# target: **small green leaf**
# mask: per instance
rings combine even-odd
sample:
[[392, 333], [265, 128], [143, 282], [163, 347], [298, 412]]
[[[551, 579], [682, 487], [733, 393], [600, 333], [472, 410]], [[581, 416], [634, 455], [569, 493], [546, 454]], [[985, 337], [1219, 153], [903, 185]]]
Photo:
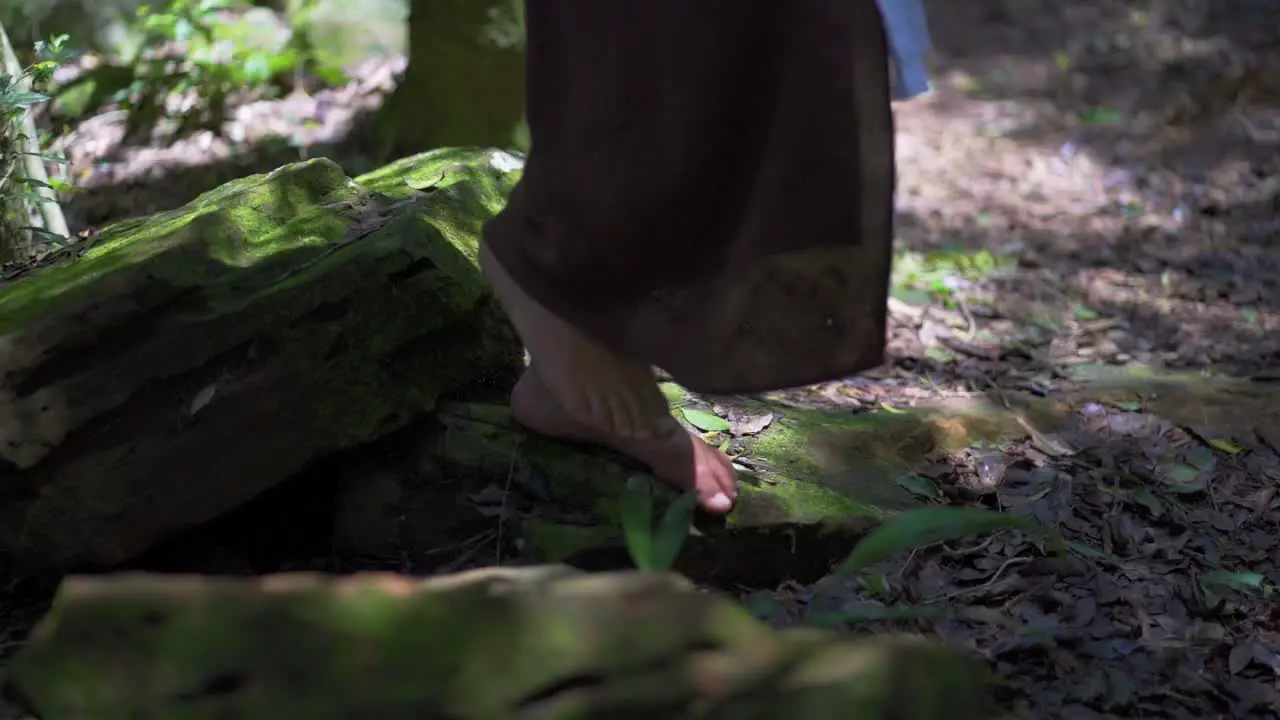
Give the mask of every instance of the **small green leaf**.
[[925, 357], [941, 364], [946, 364], [956, 360], [955, 354], [946, 348], [936, 346], [926, 349]]
[[942, 496], [941, 491], [935, 483], [930, 479], [917, 474], [907, 474], [899, 477], [895, 481], [899, 486], [920, 497], [928, 499], [936, 499]]
[[862, 578], [862, 583], [867, 592], [875, 597], [889, 598], [891, 594], [891, 587], [887, 577], [883, 574], [878, 573], [876, 574], [868, 574]]
[[931, 304], [932, 296], [928, 291], [918, 289], [907, 286], [897, 286], [892, 289], [891, 294], [894, 298], [909, 305], [918, 306], [926, 306]]
[[1194, 465], [1174, 462], [1160, 463], [1159, 469], [1167, 482], [1182, 485], [1186, 485], [1194, 483], [1200, 475], [1202, 470]]
[[11, 93], [6, 93], [4, 97], [4, 102], [8, 105], [20, 107], [27, 107], [42, 103], [49, 100], [49, 96], [40, 93], [32, 92], [15, 92]]
[[21, 184], [31, 187], [40, 188], [55, 189], [49, 183], [33, 178], [25, 178], [25, 177], [20, 180]]
[[721, 417], [709, 412], [692, 408], [682, 408], [681, 411], [686, 421], [699, 430], [706, 432], [720, 432], [729, 431], [732, 425]]
[[1184, 459], [1187, 463], [1202, 471], [1209, 471], [1216, 467], [1218, 460], [1212, 449], [1201, 446], [1194, 446], [1185, 453]]
[[654, 535], [652, 519], [654, 499], [652, 481], [643, 475], [632, 475], [628, 479], [624, 490], [619, 497], [620, 518], [628, 551], [637, 568], [648, 571], [652, 568]]
[[1097, 560], [1107, 561], [1118, 564], [1118, 561], [1107, 554], [1088, 545], [1077, 541], [1068, 541], [1068, 548], [1083, 556]]
[[690, 526], [696, 509], [698, 497], [695, 492], [687, 492], [675, 498], [667, 508], [654, 533], [651, 545], [650, 571], [665, 571], [673, 567], [688, 536]]
[[46, 161], [62, 164], [66, 164], [70, 161], [65, 157], [55, 156], [41, 153], [29, 152], [16, 152], [12, 154], [16, 155], [37, 157]]
[[837, 571], [837, 574], [848, 575], [896, 554], [939, 542], [960, 539], [1005, 530], [1020, 530], [1044, 536], [1057, 552], [1065, 551], [1066, 545], [1062, 538], [1044, 526], [1031, 520], [984, 509], [932, 506], [905, 512], [887, 520], [858, 544]]
[[1116, 109], [1101, 107], [1095, 107], [1086, 109], [1080, 113], [1080, 120], [1087, 125], [1102, 126], [1115, 126], [1122, 125], [1124, 121], [1124, 117], [1122, 113]]
[[1158, 473], [1163, 485], [1168, 491], [1180, 494], [1193, 494], [1202, 492], [1205, 488], [1201, 478], [1204, 473], [1203, 469], [1191, 464], [1181, 463], [1171, 460], [1160, 462], [1157, 467]]
[[1209, 440], [1209, 444], [1216, 449], [1224, 453], [1232, 455], [1238, 454], [1244, 451], [1244, 447], [1229, 438], [1213, 438]]
[[687, 536], [697, 504], [697, 495], [691, 492], [683, 494], [673, 500], [655, 527], [653, 520], [655, 506], [659, 493], [654, 481], [645, 475], [636, 474], [629, 477], [624, 490], [619, 497], [620, 518], [628, 551], [636, 568], [647, 573], [669, 570], [676, 560]]
[[53, 198], [33, 192], [23, 192], [19, 193], [16, 193], [17, 196], [28, 202], [36, 204], [51, 204], [57, 202], [56, 198]]
[[1160, 518], [1164, 512], [1164, 506], [1150, 489], [1143, 487], [1136, 492], [1133, 497], [1134, 502], [1146, 509], [1153, 518]]
[[1083, 305], [1075, 305], [1074, 312], [1077, 319], [1083, 321], [1092, 321], [1096, 320], [1100, 317], [1099, 313], [1088, 307]]
[[1250, 572], [1211, 571], [1200, 576], [1200, 580], [1202, 584], [1226, 587], [1240, 591], [1258, 590], [1264, 588], [1267, 584], [1266, 577], [1258, 573]]

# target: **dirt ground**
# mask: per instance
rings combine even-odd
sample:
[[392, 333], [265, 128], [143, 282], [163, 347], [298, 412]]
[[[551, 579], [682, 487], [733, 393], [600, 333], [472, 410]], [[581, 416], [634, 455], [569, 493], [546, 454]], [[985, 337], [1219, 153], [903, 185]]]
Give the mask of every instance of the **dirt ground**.
[[[1069, 561], [1046, 560], [1033, 538], [1004, 534], [966, 544], [925, 548], [893, 566], [880, 593], [846, 587], [835, 602], [859, 630], [915, 630], [979, 654], [1008, 680], [1008, 700], [1025, 717], [1273, 718], [1280, 716], [1280, 622], [1272, 594], [1280, 579], [1276, 492], [1280, 477], [1280, 418], [1261, 388], [1280, 378], [1280, 5], [1273, 0], [973, 0], [929, 3], [936, 44], [934, 95], [898, 107], [900, 247], [889, 364], [868, 376], [810, 389], [807, 394], [856, 408], [910, 404], [932, 397], [1019, 390], [1051, 395], [1070, 391], [1073, 377], [1151, 367], [1253, 378], [1249, 397], [1235, 401], [1226, 385], [1192, 379], [1165, 404], [1099, 398], [1080, 410], [1095, 442], [1074, 448], [1035, 434], [1025, 442], [964, 451], [923, 473], [951, 503], [1001, 507], [1057, 527], [1078, 551]], [[69, 205], [80, 227], [174, 206], [227, 179], [320, 152], [391, 87], [398, 60], [371, 64], [351, 86], [242, 106], [227, 133], [120, 151], [117, 119], [104, 115], [81, 125], [70, 139], [71, 177], [86, 190]], [[814, 588], [795, 586], [767, 593], [774, 620], [785, 625], [818, 600]], [[937, 610], [890, 620], [867, 620], [904, 606]], [[339, 158], [357, 173], [360, 156]]]

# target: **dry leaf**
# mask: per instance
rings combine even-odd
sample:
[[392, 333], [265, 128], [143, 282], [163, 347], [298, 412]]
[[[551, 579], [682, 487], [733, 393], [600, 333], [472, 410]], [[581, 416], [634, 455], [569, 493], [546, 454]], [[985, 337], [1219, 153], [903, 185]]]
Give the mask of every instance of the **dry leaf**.
[[213, 383], [204, 388], [194, 396], [189, 407], [189, 416], [193, 417], [211, 402], [215, 395], [217, 390], [217, 384]]
[[766, 414], [757, 416], [743, 416], [735, 419], [732, 423], [730, 430], [731, 434], [736, 437], [755, 435], [767, 428], [774, 421], [774, 416], [771, 412]]
[[1246, 640], [1234, 646], [1230, 652], [1228, 660], [1229, 671], [1234, 675], [1238, 674], [1244, 670], [1253, 660], [1254, 654], [1252, 641]]

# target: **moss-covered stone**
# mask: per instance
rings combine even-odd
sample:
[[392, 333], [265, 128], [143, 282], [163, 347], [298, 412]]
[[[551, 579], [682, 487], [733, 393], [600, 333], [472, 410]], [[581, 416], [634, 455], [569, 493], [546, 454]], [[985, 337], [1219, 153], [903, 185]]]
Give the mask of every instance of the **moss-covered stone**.
[[[996, 443], [1026, 436], [1028, 412], [1016, 412], [991, 403], [969, 400], [901, 411], [857, 414], [818, 411], [753, 400], [718, 398], [714, 407], [727, 416], [747, 418], [769, 415], [773, 419], [760, 431], [734, 437], [732, 432], [707, 434], [708, 442], [728, 449], [740, 467], [741, 492], [737, 509], [725, 519], [699, 518], [676, 568], [699, 581], [768, 586], [784, 579], [819, 578], [851, 550], [855, 542], [887, 515], [917, 506], [921, 501], [896, 482], [919, 464], [980, 442]], [[557, 562], [623, 545], [618, 501], [629, 477], [642, 470], [621, 457], [527, 435], [512, 424], [505, 407], [477, 404], [447, 404], [438, 413], [442, 427], [428, 453], [433, 463], [441, 460], [534, 499], [540, 509], [519, 525], [525, 551], [537, 560]], [[663, 389], [677, 417], [685, 408], [709, 412], [713, 407], [669, 382]], [[673, 499], [676, 493], [659, 485], [664, 502]]]
[[49, 719], [78, 717], [180, 720], [215, 717], [256, 718], [521, 718], [572, 719], [633, 717], [748, 718], [897, 718], [961, 720], [992, 717], [985, 669], [960, 655], [918, 640], [887, 638], [854, 642], [816, 630], [774, 631], [727, 598], [699, 591], [675, 576], [634, 573], [581, 575], [556, 566], [512, 570], [486, 570], [420, 582], [381, 574], [334, 580], [305, 574], [240, 580], [145, 575], [70, 580], [62, 587], [53, 609], [9, 668], [9, 687], [35, 714]]
[[175, 530], [210, 519], [269, 487], [324, 453], [370, 441], [432, 410], [441, 393], [513, 367], [521, 353], [477, 268], [477, 239], [482, 223], [499, 209], [519, 173], [511, 155], [478, 149], [448, 149], [416, 156], [354, 181], [330, 160], [318, 159], [228, 183], [175, 210], [107, 227], [80, 260], [13, 282], [0, 293], [0, 365], [9, 383], [0, 390], [0, 456], [19, 472], [0, 481], [0, 548], [40, 566], [121, 561]]

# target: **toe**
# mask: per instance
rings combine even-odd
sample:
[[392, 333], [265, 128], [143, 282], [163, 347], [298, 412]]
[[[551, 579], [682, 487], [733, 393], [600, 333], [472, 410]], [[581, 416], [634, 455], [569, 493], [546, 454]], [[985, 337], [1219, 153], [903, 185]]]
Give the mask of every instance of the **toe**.
[[733, 501], [729, 496], [722, 492], [717, 492], [708, 497], [705, 496], [701, 498], [700, 502], [705, 511], [712, 514], [721, 515], [729, 513], [733, 507]]
[[733, 509], [737, 496], [736, 474], [728, 457], [696, 437], [691, 437], [691, 441], [697, 444], [695, 447], [697, 474], [696, 482], [702, 505], [706, 511], [715, 514], [725, 514]]
[[731, 500], [736, 502], [739, 494], [738, 483], [736, 473], [731, 464], [726, 462], [723, 468], [718, 468], [717, 479], [717, 483], [723, 493], [727, 495]]

